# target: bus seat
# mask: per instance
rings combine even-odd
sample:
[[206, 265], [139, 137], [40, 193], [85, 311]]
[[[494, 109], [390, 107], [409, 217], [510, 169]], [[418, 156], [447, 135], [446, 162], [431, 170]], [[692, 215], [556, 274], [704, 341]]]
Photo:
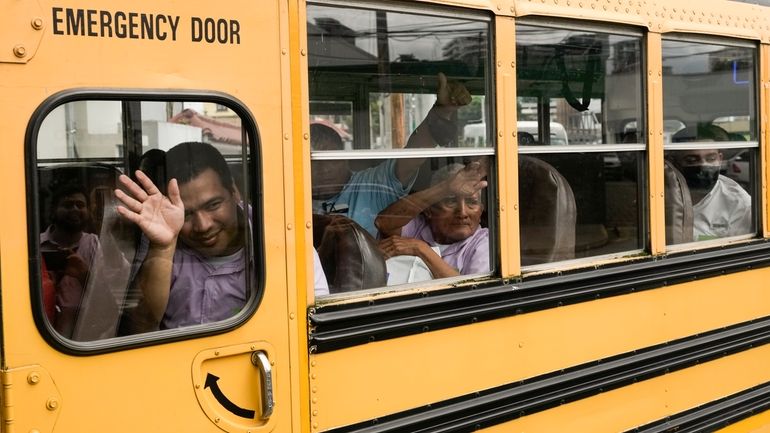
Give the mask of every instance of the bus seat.
[[574, 195], [568, 182], [555, 168], [540, 159], [524, 155], [519, 155], [519, 189], [521, 240], [521, 256], [522, 266], [573, 259], [575, 254], [576, 206]]
[[380, 251], [376, 240], [364, 229], [352, 220], [341, 215], [329, 215], [313, 214], [314, 232], [314, 246], [317, 250], [332, 294], [379, 287], [384, 287], [386, 283], [386, 270], [384, 257]]
[[666, 243], [670, 245], [689, 242], [693, 242], [693, 212], [691, 195], [685, 179], [681, 173], [674, 166], [670, 161], [664, 160], [664, 167], [665, 211], [665, 223]]

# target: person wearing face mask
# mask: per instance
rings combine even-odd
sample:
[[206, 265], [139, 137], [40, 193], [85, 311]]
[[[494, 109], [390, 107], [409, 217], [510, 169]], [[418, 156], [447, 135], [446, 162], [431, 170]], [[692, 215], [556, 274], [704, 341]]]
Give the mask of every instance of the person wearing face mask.
[[[684, 177], [689, 188], [693, 206], [693, 240], [700, 241], [752, 233], [751, 197], [738, 183], [720, 173], [723, 155], [719, 149], [711, 149], [694, 149], [671, 151], [667, 155]], [[728, 133], [714, 125], [701, 125], [696, 128], [687, 128], [676, 133], [671, 139], [675, 142], [686, 142], [729, 141]]]

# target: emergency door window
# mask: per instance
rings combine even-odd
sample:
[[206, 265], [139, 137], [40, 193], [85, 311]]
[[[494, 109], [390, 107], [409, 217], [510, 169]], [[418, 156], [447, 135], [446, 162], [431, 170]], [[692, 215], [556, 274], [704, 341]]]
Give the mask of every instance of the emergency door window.
[[350, 5], [314, 3], [308, 5], [308, 23], [311, 161], [314, 244], [319, 261], [315, 274], [325, 273], [329, 294], [357, 296], [366, 291], [392, 291], [393, 286], [428, 285], [435, 280], [448, 278], [463, 279], [487, 275], [494, 269], [489, 245], [494, 244], [490, 218], [496, 213], [490, 209], [495, 142], [490, 139], [490, 113], [489, 22], [487, 17], [438, 8], [403, 12], [375, 3]]
[[683, 38], [670, 38], [663, 41], [663, 98], [665, 123], [676, 126], [664, 132], [665, 164], [665, 182], [666, 242], [670, 245], [694, 242], [716, 241], [727, 238], [751, 238], [756, 232], [759, 151], [757, 117], [756, 49], [753, 45], [727, 41], [694, 40]]
[[519, 155], [519, 180], [521, 259], [526, 271], [573, 259], [623, 256], [640, 252], [646, 243], [644, 220], [645, 153], [643, 80], [641, 34], [622, 28], [582, 28], [576, 23], [526, 21], [516, 25], [517, 107], [517, 131]]
[[59, 337], [75, 341], [95, 341], [148, 332], [232, 322], [252, 307], [257, 294], [254, 266], [251, 193], [250, 178], [249, 134], [237, 112], [212, 102], [117, 100], [83, 100], [65, 102], [48, 111], [39, 122], [33, 145], [37, 156], [31, 168], [37, 188], [30, 194], [39, 230], [31, 235], [31, 251], [37, 251], [37, 276], [41, 315]]

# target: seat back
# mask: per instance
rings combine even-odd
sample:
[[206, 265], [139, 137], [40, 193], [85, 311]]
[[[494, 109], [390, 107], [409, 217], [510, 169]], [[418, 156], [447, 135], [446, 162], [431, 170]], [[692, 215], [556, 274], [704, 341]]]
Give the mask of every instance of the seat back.
[[314, 246], [317, 250], [320, 260], [328, 281], [330, 293], [339, 293], [386, 286], [387, 277], [384, 257], [378, 247], [377, 242], [366, 230], [349, 218], [339, 215], [329, 215], [313, 214], [314, 232]]
[[521, 260], [523, 266], [560, 261], [574, 258], [575, 251], [576, 205], [574, 195], [568, 182], [555, 168], [540, 159], [524, 155], [519, 155], [519, 183]]
[[665, 221], [666, 243], [670, 245], [689, 242], [693, 242], [693, 212], [692, 201], [689, 189], [685, 179], [679, 170], [669, 161], [665, 159], [664, 164], [665, 213]]

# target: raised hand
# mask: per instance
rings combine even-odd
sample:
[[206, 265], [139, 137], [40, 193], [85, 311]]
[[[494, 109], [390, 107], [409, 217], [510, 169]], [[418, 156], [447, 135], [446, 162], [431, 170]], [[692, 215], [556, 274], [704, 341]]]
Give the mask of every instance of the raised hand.
[[471, 161], [465, 165], [465, 167], [457, 172], [448, 181], [447, 187], [452, 194], [460, 196], [471, 196], [481, 189], [487, 186], [487, 181], [483, 180], [486, 175], [486, 170], [483, 164], [479, 161]]
[[168, 182], [168, 196], [163, 195], [154, 183], [142, 172], [137, 170], [136, 175], [139, 185], [124, 174], [120, 176], [119, 180], [128, 193], [115, 189], [115, 196], [123, 204], [117, 207], [117, 212], [123, 217], [139, 226], [152, 245], [159, 247], [170, 247], [175, 245], [177, 237], [184, 223], [185, 213], [176, 178]]
[[448, 80], [444, 73], [438, 72], [437, 105], [443, 107], [452, 107], [456, 109], [457, 107], [466, 105], [471, 102], [471, 95], [464, 85], [457, 81], [453, 80]]

